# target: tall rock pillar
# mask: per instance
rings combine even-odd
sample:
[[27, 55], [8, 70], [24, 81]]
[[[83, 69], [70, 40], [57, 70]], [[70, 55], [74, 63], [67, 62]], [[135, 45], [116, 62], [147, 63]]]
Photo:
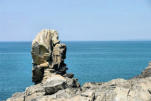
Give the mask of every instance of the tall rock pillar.
[[64, 64], [64, 60], [66, 57], [66, 45], [61, 43], [60, 42], [58, 38], [58, 33], [54, 30], [49, 30], [45, 29], [47, 30], [42, 30], [35, 38], [32, 43], [32, 48], [31, 52], [33, 61], [32, 78], [32, 81], [36, 84], [42, 82], [44, 82], [47, 78], [51, 76], [51, 74], [57, 74], [64, 75], [66, 72], [67, 68], [65, 62]]

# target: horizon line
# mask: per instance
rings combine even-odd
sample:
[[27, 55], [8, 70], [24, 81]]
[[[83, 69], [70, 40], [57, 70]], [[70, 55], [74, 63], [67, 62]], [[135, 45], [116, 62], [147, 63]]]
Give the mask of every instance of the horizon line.
[[[151, 40], [60, 40], [63, 42], [100, 42], [98, 41], [103, 42], [116, 41], [151, 41]], [[0, 41], [1, 42], [32, 42], [32, 41], [18, 40], [14, 40], [16, 41], [12, 40], [11, 41], [5, 40], [7, 41]]]

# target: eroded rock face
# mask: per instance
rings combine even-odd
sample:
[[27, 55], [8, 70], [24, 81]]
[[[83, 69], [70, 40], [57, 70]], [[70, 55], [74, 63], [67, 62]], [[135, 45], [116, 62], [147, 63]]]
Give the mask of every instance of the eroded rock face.
[[74, 74], [67, 74], [66, 71], [66, 65], [64, 62], [64, 60], [66, 56], [66, 45], [59, 42], [57, 32], [54, 30], [44, 30], [39, 33], [35, 39], [32, 44], [32, 48], [33, 68], [33, 78], [32, 78], [35, 83], [36, 84], [29, 87], [27, 87], [25, 91], [20, 93], [16, 93], [10, 98], [6, 100], [9, 101], [151, 101], [151, 63], [149, 63], [149, 65], [140, 75], [133, 78], [129, 80], [119, 79], [115, 79], [108, 82], [92, 83], [91, 82], [87, 83], [86, 83], [81, 87], [77, 80], [78, 79], [73, 78]]
[[61, 43], [60, 42], [58, 38], [58, 33], [54, 30], [42, 30], [36, 37], [33, 41], [32, 44], [32, 50], [31, 52], [33, 61], [32, 80], [36, 84], [44, 81], [49, 77], [50, 77], [52, 73], [56, 73], [62, 75], [64, 75], [66, 72], [67, 68], [65, 62], [64, 64], [64, 60], [66, 57], [66, 45]]
[[138, 77], [141, 78], [151, 77], [151, 61], [148, 66]]

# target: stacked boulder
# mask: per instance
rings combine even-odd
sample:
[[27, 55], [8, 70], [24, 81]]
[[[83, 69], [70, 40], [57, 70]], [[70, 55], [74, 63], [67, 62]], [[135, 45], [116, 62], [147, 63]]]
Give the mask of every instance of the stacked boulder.
[[42, 82], [45, 82], [48, 78], [52, 76], [52, 74], [58, 74], [62, 75], [66, 74], [66, 72], [67, 68], [65, 62], [64, 64], [64, 60], [66, 57], [66, 45], [61, 43], [60, 42], [58, 39], [58, 33], [54, 30], [49, 30], [45, 29], [47, 30], [42, 30], [36, 37], [33, 41], [32, 44], [32, 50], [31, 52], [33, 61], [32, 80], [35, 84]]

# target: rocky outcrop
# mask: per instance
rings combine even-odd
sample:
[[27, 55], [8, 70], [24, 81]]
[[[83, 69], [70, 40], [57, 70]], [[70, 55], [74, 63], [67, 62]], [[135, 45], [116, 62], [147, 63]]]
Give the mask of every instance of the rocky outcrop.
[[31, 53], [32, 53], [33, 64], [32, 77], [32, 81], [36, 84], [42, 82], [43, 82], [49, 78], [50, 76], [51, 78], [51, 74], [58, 74], [62, 75], [66, 74], [66, 72], [67, 68], [65, 62], [64, 64], [64, 60], [66, 57], [66, 45], [61, 43], [60, 42], [58, 39], [58, 33], [54, 30], [42, 30], [36, 37], [33, 41], [32, 44], [32, 49]]
[[151, 62], [150, 62], [148, 67], [138, 76], [136, 77], [141, 78], [151, 77]]
[[[12, 98], [11, 98], [6, 101], [151, 101], [151, 77], [146, 77], [148, 78], [137, 78], [129, 80], [120, 79], [116, 79], [108, 82], [100, 83], [86, 83], [81, 87], [76, 87], [76, 88], [71, 85], [69, 87], [66, 81], [56, 81], [45, 84], [38, 84], [27, 88], [24, 93], [18, 93], [13, 95]], [[71, 84], [74, 82], [72, 81], [73, 82], [69, 84]]]
[[151, 101], [151, 63], [149, 63], [149, 66], [138, 76], [128, 80], [120, 79], [115, 79], [108, 82], [94, 83], [91, 82], [85, 83], [81, 88], [77, 80], [73, 76], [75, 75], [71, 74], [67, 74], [66, 72], [67, 68], [65, 63], [64, 62], [65, 57], [66, 53], [66, 47], [65, 45], [60, 43], [57, 32], [53, 30], [42, 30], [44, 31], [40, 32], [33, 42], [32, 45], [33, 70], [33, 81], [36, 84], [26, 88], [25, 92], [16, 93], [10, 98], [6, 100], [9, 101]]
[[147, 78], [143, 78], [141, 79], [139, 78], [130, 80], [118, 79], [113, 80], [105, 83], [87, 83], [83, 85], [82, 90], [83, 91], [87, 91], [85, 92], [89, 91], [94, 92], [95, 98], [95, 100], [93, 101], [151, 101], [151, 96], [150, 92], [151, 86], [150, 87], [151, 81], [151, 77]]

